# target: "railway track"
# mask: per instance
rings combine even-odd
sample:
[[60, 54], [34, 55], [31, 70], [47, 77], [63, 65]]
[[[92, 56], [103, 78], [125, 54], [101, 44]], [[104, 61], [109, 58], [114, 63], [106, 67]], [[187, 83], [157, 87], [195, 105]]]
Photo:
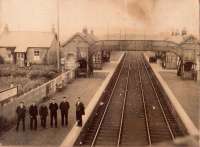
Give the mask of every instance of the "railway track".
[[92, 142], [91, 146], [95, 146], [96, 144], [101, 145], [117, 145], [119, 138], [120, 126], [122, 122], [121, 123], [121, 118], [123, 114], [124, 104], [126, 98], [127, 92], [127, 87], [129, 75], [129, 65], [126, 64], [125, 63], [121, 69], [119, 76], [117, 80], [116, 85], [113, 90], [110, 98], [107, 104], [107, 106], [105, 110], [101, 120], [99, 124], [98, 128], [92, 141]]
[[81, 133], [83, 134], [76, 143], [75, 146], [77, 146], [81, 143], [81, 144], [93, 147], [94, 146], [144, 146], [165, 141], [173, 140], [175, 137], [184, 135], [173, 116], [165, 101], [153, 76], [148, 69], [148, 67], [144, 60], [143, 55], [133, 52], [135, 53], [129, 53], [125, 58], [114, 85], [112, 91], [108, 96], [108, 98], [102, 106], [98, 110], [95, 116], [88, 127]]

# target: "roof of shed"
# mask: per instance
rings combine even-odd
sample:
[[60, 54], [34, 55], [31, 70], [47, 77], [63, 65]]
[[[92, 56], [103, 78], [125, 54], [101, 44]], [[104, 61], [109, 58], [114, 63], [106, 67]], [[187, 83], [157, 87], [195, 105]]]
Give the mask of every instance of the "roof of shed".
[[34, 32], [16, 31], [6, 31], [8, 32], [3, 32], [0, 36], [0, 47], [16, 47], [15, 52], [26, 52], [28, 47], [50, 47], [53, 40], [55, 36], [56, 35], [52, 32]]
[[91, 34], [86, 34], [78, 32], [76, 33], [70, 37], [67, 41], [62, 44], [62, 46], [65, 46], [72, 40], [77, 36], [79, 36], [81, 38], [90, 45], [94, 44], [97, 40], [95, 36]]

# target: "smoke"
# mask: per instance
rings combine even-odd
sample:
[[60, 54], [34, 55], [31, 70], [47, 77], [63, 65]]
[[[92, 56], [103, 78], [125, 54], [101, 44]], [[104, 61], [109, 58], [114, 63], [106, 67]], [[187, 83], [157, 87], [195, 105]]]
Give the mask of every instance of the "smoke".
[[152, 18], [152, 15], [155, 8], [155, 3], [156, 5], [157, 0], [130, 0], [127, 2], [127, 6], [128, 14], [134, 18], [137, 18], [138, 20], [143, 22], [147, 24], [151, 22]]
[[[109, 30], [110, 33], [119, 33], [120, 30], [130, 32], [128, 33], [145, 32], [153, 33], [160, 32], [168, 32], [174, 29], [181, 28], [185, 27], [188, 31], [194, 34], [198, 32], [198, 0], [60, 0], [60, 26], [62, 41], [69, 37], [74, 33], [81, 30], [82, 28], [86, 26], [90, 29], [94, 30], [95, 34], [99, 35], [104, 34]], [[57, 11], [56, 0], [0, 0], [3, 4], [0, 4], [2, 7], [1, 14], [3, 23], [7, 23], [12, 30], [35, 30], [44, 31], [51, 30], [52, 25], [57, 26], [56, 21], [56, 13]]]
[[198, 4], [198, 0], [166, 0], [158, 0], [154, 11], [152, 20], [153, 24], [153, 25], [157, 26], [153, 28], [155, 31], [165, 31], [180, 30], [184, 28], [185, 28], [192, 34], [196, 35], [198, 34], [199, 18], [198, 20], [199, 15]]

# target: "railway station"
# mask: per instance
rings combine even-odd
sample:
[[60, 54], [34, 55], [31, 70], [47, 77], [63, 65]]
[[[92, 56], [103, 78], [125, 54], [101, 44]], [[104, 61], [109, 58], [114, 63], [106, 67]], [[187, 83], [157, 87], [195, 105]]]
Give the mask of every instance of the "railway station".
[[[102, 147], [200, 147], [200, 141], [200, 34], [200, 25], [193, 25], [200, 20], [200, 8], [186, 0], [181, 3], [175, 0], [170, 0], [168, 5], [162, 0], [156, 2], [143, 0], [139, 1], [118, 1], [114, 2], [111, 0], [99, 2], [98, 0], [93, 1], [81, 0], [72, 1], [56, 0], [37, 1], [29, 0], [30, 4], [23, 0], [0, 0], [0, 147]], [[196, 11], [185, 10], [185, 5]], [[191, 22], [185, 20], [186, 15]], [[169, 11], [164, 13], [161, 9]], [[162, 20], [166, 17], [165, 23]], [[177, 11], [179, 7], [181, 12]]]

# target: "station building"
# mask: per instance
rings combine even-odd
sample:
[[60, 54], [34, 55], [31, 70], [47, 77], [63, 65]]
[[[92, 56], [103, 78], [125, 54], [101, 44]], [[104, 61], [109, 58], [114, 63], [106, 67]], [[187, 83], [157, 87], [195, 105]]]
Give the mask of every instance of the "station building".
[[198, 66], [197, 56], [196, 56], [199, 49], [199, 44], [197, 38], [191, 35], [181, 35], [177, 36], [173, 36], [167, 41], [171, 41], [177, 44], [177, 48], [178, 46], [181, 50], [181, 55], [177, 55], [176, 53], [168, 52], [163, 52], [162, 57], [162, 61], [166, 69], [177, 69], [177, 74], [183, 78], [184, 79], [194, 79], [194, 81], [197, 77], [197, 73], [199, 70]]
[[57, 39], [56, 35], [52, 29], [52, 32], [38, 32], [18, 31], [9, 31], [7, 26], [4, 30], [0, 35], [0, 57], [3, 63], [11, 64], [15, 64], [21, 67], [23, 67], [29, 64], [55, 64], [56, 62], [56, 58], [55, 56], [56, 50], [58, 46]]
[[97, 64], [101, 64], [101, 53], [100, 51], [96, 51], [96, 48], [93, 46], [98, 40], [92, 31], [89, 33], [86, 27], [82, 30], [82, 32], [78, 32], [76, 33], [65, 42], [62, 44], [61, 51], [61, 60], [63, 60], [63, 65], [65, 70], [76, 69], [78, 74], [88, 75], [92, 74], [93, 70], [94, 69], [98, 68], [99, 65]]

